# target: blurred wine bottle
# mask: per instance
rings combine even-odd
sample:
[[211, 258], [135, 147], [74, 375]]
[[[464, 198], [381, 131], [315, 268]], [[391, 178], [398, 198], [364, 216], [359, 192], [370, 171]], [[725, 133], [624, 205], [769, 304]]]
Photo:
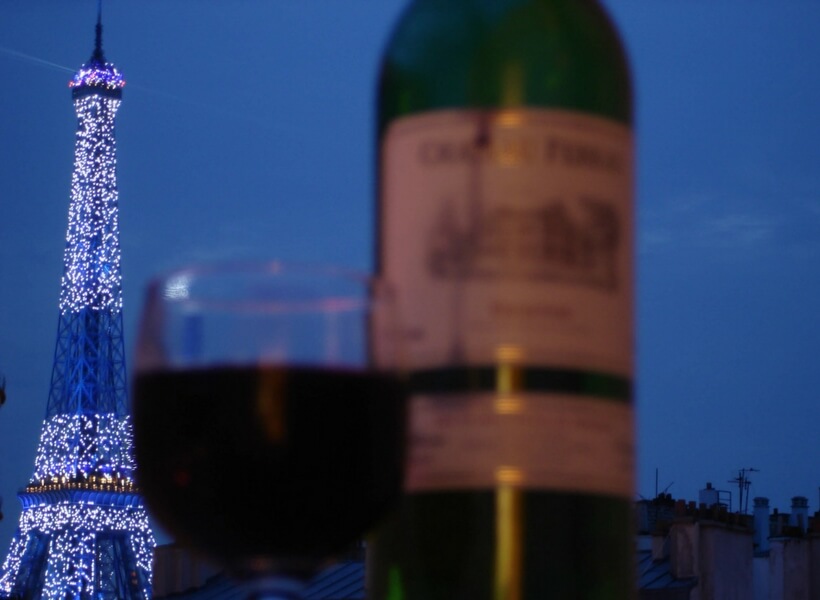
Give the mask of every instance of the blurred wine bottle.
[[368, 547], [368, 595], [373, 600], [618, 600], [635, 598], [632, 504], [634, 490], [633, 365], [633, 155], [631, 80], [625, 54], [611, 21], [596, 0], [414, 0], [403, 14], [382, 58], [378, 104], [379, 199], [377, 213], [377, 270], [396, 284], [412, 384], [405, 498], [396, 515], [377, 532]]

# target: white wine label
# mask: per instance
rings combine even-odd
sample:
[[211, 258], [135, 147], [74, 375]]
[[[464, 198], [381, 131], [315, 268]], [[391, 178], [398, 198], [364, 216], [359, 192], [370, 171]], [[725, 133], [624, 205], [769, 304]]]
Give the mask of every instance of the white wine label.
[[400, 303], [404, 348], [411, 368], [492, 364], [501, 352], [515, 352], [519, 363], [632, 376], [632, 263], [632, 136], [627, 126], [602, 118], [574, 112], [525, 108], [505, 111], [443, 111], [402, 118], [389, 127], [382, 152], [381, 254], [382, 271], [395, 287]]
[[491, 489], [503, 485], [533, 490], [548, 490], [586, 493], [632, 498], [634, 491], [633, 409], [625, 403], [586, 396], [546, 394], [503, 395], [487, 393], [426, 396], [422, 395], [412, 398], [410, 407], [409, 442], [405, 488], [408, 492], [442, 490]]

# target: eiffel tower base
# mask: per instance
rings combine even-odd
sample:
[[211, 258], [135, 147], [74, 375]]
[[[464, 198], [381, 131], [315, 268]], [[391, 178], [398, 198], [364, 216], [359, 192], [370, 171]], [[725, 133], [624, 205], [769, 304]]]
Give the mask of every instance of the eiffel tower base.
[[148, 600], [150, 596], [151, 560], [154, 541], [148, 525], [148, 518], [137, 493], [107, 489], [114, 486], [104, 484], [92, 485], [77, 483], [42, 485], [37, 491], [27, 491], [19, 494], [23, 509], [18, 530], [0, 574], [0, 598], [20, 600]]

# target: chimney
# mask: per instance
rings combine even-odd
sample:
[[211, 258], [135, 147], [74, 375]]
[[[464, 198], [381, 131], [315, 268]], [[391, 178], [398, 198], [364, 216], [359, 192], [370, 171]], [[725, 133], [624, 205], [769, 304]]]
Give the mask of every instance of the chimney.
[[699, 493], [699, 503], [709, 508], [719, 503], [718, 490], [713, 488], [711, 482], [706, 482], [706, 489], [701, 489]]
[[677, 521], [670, 530], [669, 541], [670, 575], [677, 579], [696, 577], [699, 572], [699, 538], [700, 528], [693, 520], [688, 519]]
[[659, 561], [668, 557], [670, 553], [670, 537], [668, 533], [664, 533], [656, 531], [651, 534], [651, 556], [653, 561]]
[[767, 552], [769, 548], [770, 522], [769, 517], [769, 499], [764, 497], [755, 497], [753, 501], [754, 505], [753, 520], [754, 518], [754, 547], [756, 552]]
[[802, 533], [806, 533], [808, 526], [808, 498], [801, 496], [796, 496], [792, 498], [791, 513], [789, 519], [789, 525], [793, 527], [798, 527]]

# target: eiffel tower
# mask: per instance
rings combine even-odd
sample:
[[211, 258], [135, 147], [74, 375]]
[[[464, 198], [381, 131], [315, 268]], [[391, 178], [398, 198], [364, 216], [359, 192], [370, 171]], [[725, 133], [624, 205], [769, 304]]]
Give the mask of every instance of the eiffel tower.
[[32, 478], [18, 495], [22, 505], [21, 517], [8, 554], [0, 569], [0, 598], [27, 600], [102, 600], [149, 599], [151, 595], [151, 561], [155, 544], [143, 503], [134, 482], [135, 465], [132, 447], [132, 425], [128, 414], [124, 351], [114, 121], [125, 83], [121, 73], [105, 59], [102, 48], [101, 10], [99, 6], [93, 55], [69, 83], [78, 120], [55, 353], [48, 401]]

